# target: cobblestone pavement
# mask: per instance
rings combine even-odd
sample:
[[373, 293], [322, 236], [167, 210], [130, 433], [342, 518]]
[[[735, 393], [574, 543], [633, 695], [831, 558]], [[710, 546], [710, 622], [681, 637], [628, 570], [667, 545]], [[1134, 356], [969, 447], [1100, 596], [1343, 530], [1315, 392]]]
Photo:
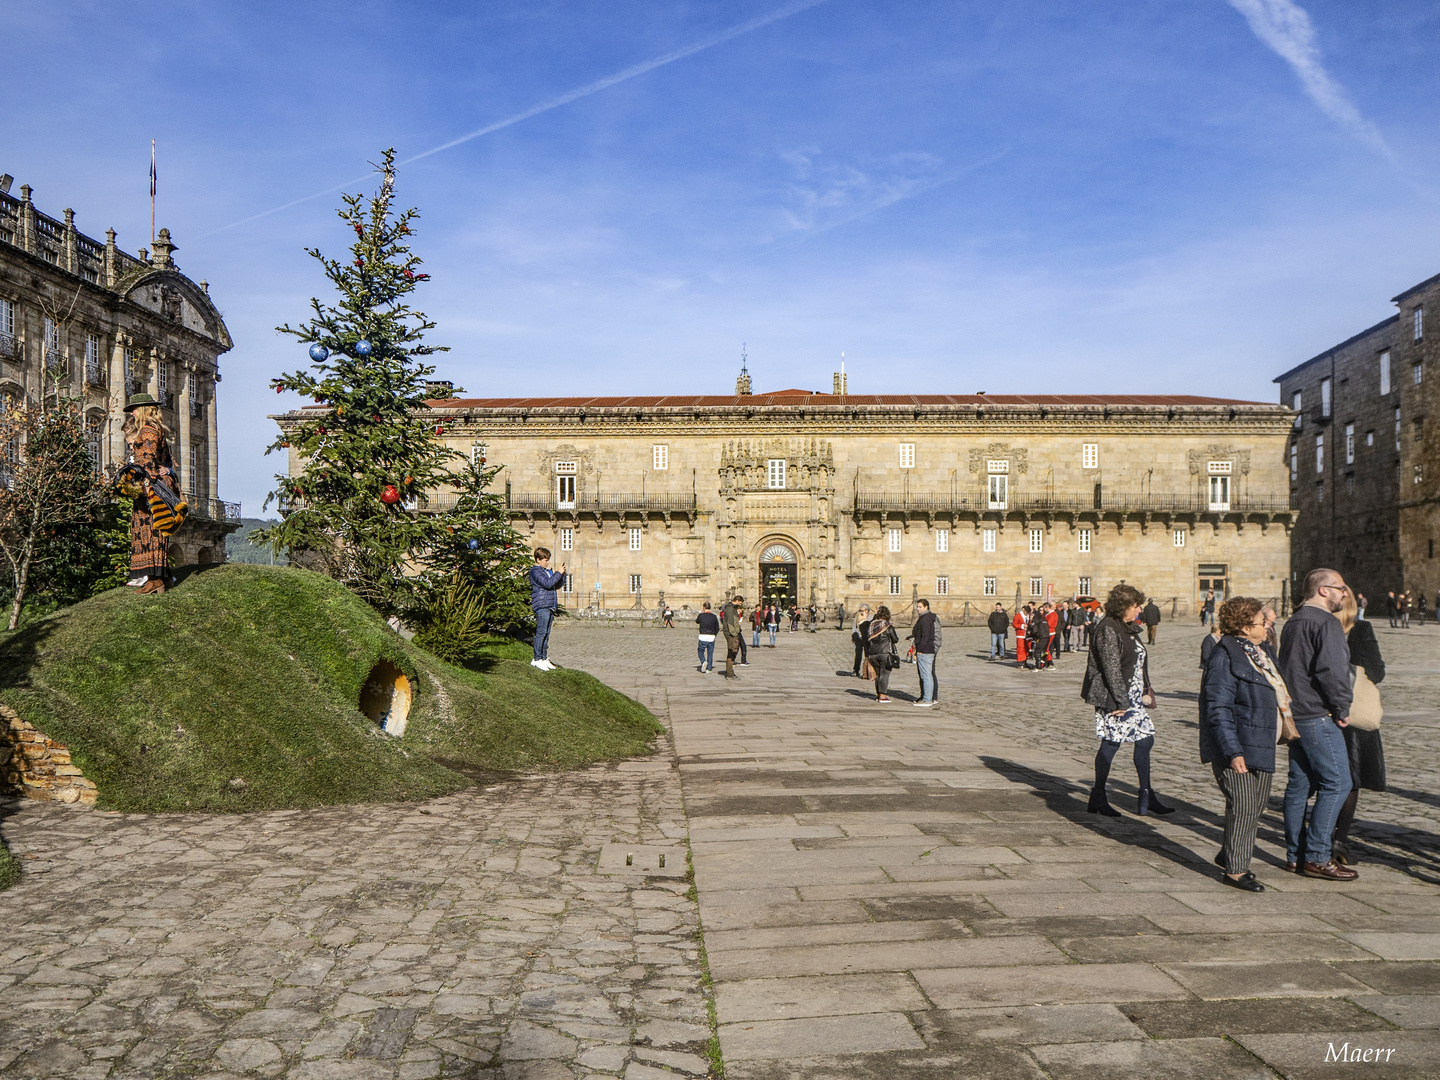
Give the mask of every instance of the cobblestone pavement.
[[[1284, 873], [1278, 814], [1266, 815], [1256, 870], [1269, 891], [1257, 896], [1222, 887], [1210, 860], [1218, 848], [1223, 801], [1196, 750], [1199, 627], [1165, 625], [1152, 656], [1161, 703], [1154, 784], [1179, 810], [1171, 817], [1106, 819], [1084, 813], [1094, 751], [1093, 713], [1077, 697], [1085, 655], [1067, 655], [1056, 673], [1031, 674], [984, 661], [985, 631], [947, 627], [940, 661], [942, 707], [921, 711], [905, 700], [915, 669], [896, 672], [897, 702], [882, 706], [848, 671], [853, 654], [844, 633], [782, 634], [777, 650], [756, 649], [737, 683], [693, 671], [693, 635], [680, 631], [562, 631], [555, 652], [623, 687], [666, 686], [685, 797], [709, 964], [715, 983], [721, 1048], [731, 1080], [838, 1077], [1106, 1078], [1440, 1077], [1440, 888], [1436, 887], [1439, 631], [1380, 632], [1391, 673], [1383, 685], [1391, 792], [1361, 798], [1360, 881], [1340, 886]], [[1134, 772], [1121, 760], [1111, 777], [1116, 803], [1134, 810]]]
[[[1154, 783], [1180, 810], [1167, 819], [1085, 815], [1094, 727], [1077, 695], [1084, 654], [1064, 657], [1057, 674], [1029, 674], [983, 660], [984, 631], [947, 628], [939, 709], [915, 710], [904, 700], [914, 669], [897, 672], [897, 703], [880, 706], [848, 671], [851, 647], [843, 633], [782, 634], [777, 649], [754, 649], [738, 683], [694, 672], [691, 632], [562, 627], [553, 646], [557, 661], [591, 670], [668, 717], [674, 738], [655, 759], [503, 783], [427, 803], [232, 817], [125, 816], [13, 803], [0, 827], [29, 874], [1, 899], [9, 915], [0, 965], [0, 1075], [23, 1077], [440, 1077], [661, 1080], [703, 1072], [708, 1029], [694, 905], [675, 866], [654, 873], [657, 848], [690, 839], [723, 1050], [730, 1080], [785, 1078], [1264, 1078], [1440, 1076], [1440, 846], [1439, 630], [1379, 631], [1391, 672], [1382, 687], [1391, 791], [1361, 799], [1362, 878], [1349, 886], [1299, 879], [1277, 868], [1278, 816], [1266, 816], [1257, 873], [1271, 890], [1257, 897], [1220, 887], [1213, 866], [1222, 802], [1194, 752], [1198, 629], [1166, 625], [1152, 657], [1161, 700]], [[1387, 1053], [1341, 1066], [1324, 1058], [1342, 1046]], [[1134, 806], [1123, 760], [1111, 781], [1121, 808]]]
[[[644, 1080], [707, 1072], [704, 1049], [711, 1033], [701, 986], [695, 904], [685, 896], [683, 810], [669, 744], [656, 759], [493, 785], [420, 805], [348, 807], [234, 817], [117, 815], [31, 803], [6, 806], [3, 834], [27, 872], [18, 886], [0, 896], [7, 926], [0, 947], [0, 1076], [37, 1078], [286, 1077], [296, 1080], [416, 1080], [433, 1077], [557, 1080], [604, 1075]], [[651, 877], [600, 856], [640, 845], [668, 845], [681, 876]], [[663, 696], [645, 695], [663, 716]]]

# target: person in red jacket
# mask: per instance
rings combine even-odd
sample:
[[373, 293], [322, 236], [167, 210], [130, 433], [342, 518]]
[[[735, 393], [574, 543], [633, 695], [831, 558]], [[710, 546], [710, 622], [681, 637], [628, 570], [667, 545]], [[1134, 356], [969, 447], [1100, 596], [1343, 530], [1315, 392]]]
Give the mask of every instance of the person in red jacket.
[[1016, 632], [1017, 643], [1016, 650], [1017, 667], [1024, 668], [1026, 664], [1028, 643], [1026, 635], [1028, 606], [1024, 608], [1017, 608], [1012, 624]]
[[1048, 602], [1044, 605], [1045, 611], [1044, 617], [1048, 626], [1049, 637], [1045, 657], [1048, 666], [1053, 667], [1059, 654], [1059, 611]]

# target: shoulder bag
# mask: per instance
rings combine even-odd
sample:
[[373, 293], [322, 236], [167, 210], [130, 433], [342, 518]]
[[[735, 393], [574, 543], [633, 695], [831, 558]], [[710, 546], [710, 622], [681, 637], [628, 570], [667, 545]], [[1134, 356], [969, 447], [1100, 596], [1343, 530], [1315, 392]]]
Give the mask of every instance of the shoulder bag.
[[1384, 713], [1378, 689], [1368, 677], [1362, 667], [1350, 665], [1353, 699], [1348, 721], [1349, 726], [1365, 731], [1377, 731]]

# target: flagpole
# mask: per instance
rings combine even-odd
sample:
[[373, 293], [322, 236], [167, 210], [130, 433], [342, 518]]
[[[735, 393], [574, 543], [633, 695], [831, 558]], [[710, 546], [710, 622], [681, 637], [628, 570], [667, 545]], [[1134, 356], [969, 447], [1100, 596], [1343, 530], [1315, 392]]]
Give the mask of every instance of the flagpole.
[[150, 174], [150, 191], [152, 206], [152, 229], [151, 241], [153, 246], [156, 236], [155, 224], [156, 214], [155, 206], [156, 198], [156, 143], [152, 138], [152, 156]]

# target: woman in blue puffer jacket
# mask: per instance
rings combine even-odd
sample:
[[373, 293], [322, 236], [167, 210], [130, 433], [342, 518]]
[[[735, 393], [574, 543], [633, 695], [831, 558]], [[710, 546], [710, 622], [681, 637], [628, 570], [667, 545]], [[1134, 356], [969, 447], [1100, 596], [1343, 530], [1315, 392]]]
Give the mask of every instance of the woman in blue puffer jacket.
[[1249, 870], [1260, 817], [1269, 795], [1284, 715], [1289, 715], [1289, 695], [1277, 668], [1275, 655], [1266, 640], [1266, 622], [1261, 601], [1248, 597], [1235, 597], [1222, 603], [1216, 619], [1222, 635], [1208, 658], [1205, 675], [1205, 708], [1200, 720], [1199, 739], [1202, 763], [1210, 763], [1226, 801], [1224, 847], [1214, 861], [1225, 868], [1223, 883], [1245, 891], [1264, 892], [1264, 887]]

